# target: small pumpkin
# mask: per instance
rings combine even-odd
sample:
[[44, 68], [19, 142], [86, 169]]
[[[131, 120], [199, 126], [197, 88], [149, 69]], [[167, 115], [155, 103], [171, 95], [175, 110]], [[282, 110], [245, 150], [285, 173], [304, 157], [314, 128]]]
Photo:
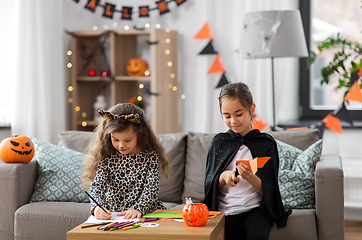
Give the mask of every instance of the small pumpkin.
[[12, 137], [5, 138], [0, 144], [0, 159], [7, 163], [26, 163], [30, 162], [34, 155], [35, 150], [32, 142], [28, 137], [24, 136], [13, 135]]
[[189, 226], [204, 226], [208, 220], [209, 216], [209, 211], [206, 205], [202, 203], [192, 203], [192, 199], [188, 198], [184, 207], [183, 208], [183, 212], [182, 216], [185, 223]]
[[128, 76], [143, 76], [145, 75], [145, 71], [148, 69], [148, 65], [146, 61], [139, 58], [133, 58], [128, 60], [126, 68]]

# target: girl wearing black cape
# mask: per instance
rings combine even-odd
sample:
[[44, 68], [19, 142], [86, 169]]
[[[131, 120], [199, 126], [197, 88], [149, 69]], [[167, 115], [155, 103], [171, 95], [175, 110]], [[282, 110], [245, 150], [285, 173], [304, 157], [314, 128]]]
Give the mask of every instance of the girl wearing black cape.
[[[207, 160], [205, 183], [205, 198], [203, 202], [208, 206], [209, 210], [221, 211], [226, 215], [225, 230], [225, 239], [269, 239], [270, 228], [275, 221], [278, 227], [285, 227], [288, 217], [291, 213], [290, 209], [285, 208], [282, 203], [278, 183], [278, 176], [279, 160], [276, 142], [270, 135], [253, 128], [252, 123], [252, 118], [255, 112], [255, 105], [250, 91], [247, 85], [243, 83], [229, 83], [222, 88], [219, 97], [219, 107], [225, 123], [229, 129], [226, 133], [218, 133], [213, 139], [209, 148]], [[236, 164], [236, 160], [251, 160], [257, 157], [271, 157], [262, 168], [258, 168], [257, 172], [254, 174], [250, 166], [242, 163]]]

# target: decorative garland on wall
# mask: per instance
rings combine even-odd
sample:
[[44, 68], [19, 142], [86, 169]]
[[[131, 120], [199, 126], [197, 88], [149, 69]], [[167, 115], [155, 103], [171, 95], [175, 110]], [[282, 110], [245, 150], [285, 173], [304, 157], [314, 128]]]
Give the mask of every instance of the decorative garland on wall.
[[[87, 0], [87, 5], [86, 3], [85, 8], [94, 13], [97, 7], [103, 8], [103, 15], [101, 16], [108, 18], [113, 19], [114, 13], [116, 12], [121, 13], [121, 20], [132, 20], [133, 14], [138, 13], [138, 17], [141, 18], [149, 17], [149, 14], [151, 11], [158, 10], [160, 15], [170, 12], [170, 10], [168, 6], [171, 2], [175, 2], [178, 7], [187, 0], [167, 0], [169, 1], [163, 0], [157, 1], [155, 2], [156, 6], [152, 8], [150, 5], [146, 5], [138, 6], [138, 11], [133, 10], [133, 7], [126, 6], [122, 6], [118, 11], [116, 4], [114, 4], [107, 2], [104, 4], [100, 4], [100, 0]], [[73, 0], [74, 2], [79, 3], [80, 0]]]

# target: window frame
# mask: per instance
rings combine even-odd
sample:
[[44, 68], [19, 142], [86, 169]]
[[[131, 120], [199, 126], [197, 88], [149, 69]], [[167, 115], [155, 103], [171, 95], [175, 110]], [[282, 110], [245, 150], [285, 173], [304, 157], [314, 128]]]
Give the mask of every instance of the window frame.
[[[304, 58], [299, 58], [299, 85], [300, 89], [299, 93], [300, 109], [300, 120], [321, 120], [330, 113], [337, 109], [329, 110], [315, 110], [310, 107], [310, 70], [307, 63], [308, 57]], [[307, 45], [308, 52], [311, 53], [311, 9], [311, 0], [300, 0], [299, 3], [299, 7], [301, 14], [302, 21]], [[360, 110], [349, 110], [349, 112], [353, 121], [362, 121], [362, 109]]]

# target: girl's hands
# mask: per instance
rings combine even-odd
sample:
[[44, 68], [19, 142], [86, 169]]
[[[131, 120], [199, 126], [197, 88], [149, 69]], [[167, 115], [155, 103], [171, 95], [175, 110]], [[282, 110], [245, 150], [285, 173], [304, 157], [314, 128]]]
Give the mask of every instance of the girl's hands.
[[124, 216], [125, 220], [126, 219], [141, 218], [142, 214], [140, 211], [134, 209], [130, 209], [128, 210], [117, 214], [117, 216]]
[[255, 174], [252, 171], [251, 167], [243, 163], [239, 163], [236, 167], [236, 171], [238, 171], [239, 175], [244, 179], [246, 180], [250, 178], [250, 177]]
[[96, 219], [107, 220], [111, 219], [111, 212], [108, 211], [108, 213], [104, 212], [100, 207], [96, 206], [94, 210], [94, 215]]
[[232, 187], [236, 186], [236, 185], [239, 181], [239, 180], [235, 175], [235, 171], [224, 171], [220, 176], [219, 182], [219, 186], [221, 186], [225, 183]]

